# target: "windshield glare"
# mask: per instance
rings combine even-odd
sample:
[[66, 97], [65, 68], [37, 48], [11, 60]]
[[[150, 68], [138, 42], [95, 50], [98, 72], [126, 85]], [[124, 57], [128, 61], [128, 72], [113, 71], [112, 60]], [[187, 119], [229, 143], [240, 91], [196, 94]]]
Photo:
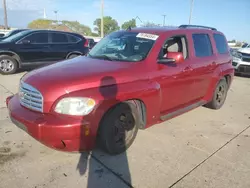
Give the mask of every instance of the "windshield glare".
[[133, 32], [129, 32], [121, 31], [119, 32], [115, 32], [107, 36], [94, 46], [94, 48], [90, 51], [88, 56], [92, 58], [98, 58], [107, 60], [124, 61], [135, 62], [140, 61], [146, 58], [148, 54], [155, 42], [158, 37], [157, 35], [143, 33]]
[[2, 40], [2, 41], [6, 42], [10, 42], [15, 40], [16, 38], [17, 40], [25, 35], [31, 31], [22, 31], [9, 37]]

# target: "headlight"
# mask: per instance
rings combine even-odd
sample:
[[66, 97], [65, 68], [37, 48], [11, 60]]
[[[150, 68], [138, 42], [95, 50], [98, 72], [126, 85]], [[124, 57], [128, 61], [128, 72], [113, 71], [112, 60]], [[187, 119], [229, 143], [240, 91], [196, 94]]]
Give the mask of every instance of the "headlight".
[[242, 54], [238, 52], [234, 52], [236, 53], [232, 53], [233, 56], [241, 59], [242, 58]]
[[62, 114], [73, 115], [86, 115], [90, 113], [93, 109], [95, 105], [95, 101], [94, 100], [90, 98], [78, 97], [67, 97], [69, 98], [64, 98], [59, 101], [56, 105], [55, 110], [55, 112]]

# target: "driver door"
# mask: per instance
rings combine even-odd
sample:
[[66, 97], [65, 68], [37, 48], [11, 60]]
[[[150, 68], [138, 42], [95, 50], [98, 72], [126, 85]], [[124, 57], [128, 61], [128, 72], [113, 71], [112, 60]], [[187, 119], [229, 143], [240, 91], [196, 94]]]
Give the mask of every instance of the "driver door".
[[19, 53], [23, 62], [30, 62], [28, 63], [35, 62], [43, 62], [47, 61], [49, 56], [48, 55], [50, 51], [48, 40], [48, 32], [38, 32], [29, 35], [25, 37], [16, 44], [18, 47]]
[[175, 111], [184, 107], [188, 105], [192, 102], [191, 90], [193, 89], [194, 85], [194, 78], [191, 73], [193, 72], [190, 59], [189, 59], [187, 38], [184, 34], [180, 36], [176, 36], [168, 38], [161, 50], [159, 57], [159, 59], [163, 58], [168, 58], [168, 52], [181, 52], [183, 55], [183, 62], [176, 63], [172, 63], [158, 64], [158, 69], [160, 76], [158, 80], [161, 86], [162, 95], [161, 112], [163, 114]]

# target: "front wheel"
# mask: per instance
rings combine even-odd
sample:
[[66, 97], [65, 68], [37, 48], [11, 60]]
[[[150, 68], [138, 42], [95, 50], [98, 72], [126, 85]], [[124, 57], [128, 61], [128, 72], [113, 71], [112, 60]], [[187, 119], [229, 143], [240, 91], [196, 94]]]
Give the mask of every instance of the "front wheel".
[[216, 89], [215, 89], [212, 101], [211, 101], [207, 104], [204, 106], [212, 109], [220, 109], [223, 105], [226, 99], [228, 90], [228, 86], [227, 82], [225, 78], [224, 78], [222, 79], [221, 79], [219, 83], [217, 85]]
[[127, 102], [124, 102], [119, 104], [112, 109], [106, 114], [101, 122], [100, 127], [98, 133], [98, 143], [102, 150], [103, 150], [111, 155], [116, 155], [121, 153], [131, 146], [137, 134], [139, 125], [140, 123], [139, 119], [139, 115], [135, 105], [131, 103]]
[[10, 56], [6, 55], [1, 55], [0, 58], [0, 73], [6, 75], [15, 73], [17, 71], [18, 65], [16, 60]]

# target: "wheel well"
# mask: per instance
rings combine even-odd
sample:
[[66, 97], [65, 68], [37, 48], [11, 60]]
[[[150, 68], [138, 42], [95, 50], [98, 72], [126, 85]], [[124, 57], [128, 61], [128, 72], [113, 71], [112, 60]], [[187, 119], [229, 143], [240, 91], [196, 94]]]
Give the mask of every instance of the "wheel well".
[[[128, 99], [130, 100], [122, 101], [120, 102], [111, 107], [106, 111], [101, 119], [100, 124], [103, 120], [103, 119], [110, 111], [111, 110], [121, 103], [128, 102], [126, 103], [131, 103], [135, 105], [138, 111], [140, 118], [141, 118], [140, 123], [139, 129], [144, 129], [146, 125], [146, 121], [147, 117], [146, 112], [146, 107], [143, 101], [136, 99]], [[99, 129], [98, 127], [98, 131], [99, 133]]]
[[82, 53], [80, 52], [74, 51], [76, 52], [70, 52], [66, 57], [67, 60], [71, 55], [82, 55]]
[[139, 129], [144, 129], [146, 125], [146, 116], [147, 118], [146, 111], [146, 107], [143, 101], [136, 99], [132, 99], [130, 100], [125, 101], [123, 102], [127, 102], [135, 104], [141, 119], [141, 123], [140, 124]]
[[19, 56], [17, 54], [10, 52], [0, 52], [0, 55], [7, 55], [13, 58], [17, 61], [18, 65], [18, 68], [20, 68], [20, 61], [21, 61]]
[[224, 76], [226, 80], [228, 85], [232, 84], [231, 83], [231, 76], [230, 75], [226, 75]]

